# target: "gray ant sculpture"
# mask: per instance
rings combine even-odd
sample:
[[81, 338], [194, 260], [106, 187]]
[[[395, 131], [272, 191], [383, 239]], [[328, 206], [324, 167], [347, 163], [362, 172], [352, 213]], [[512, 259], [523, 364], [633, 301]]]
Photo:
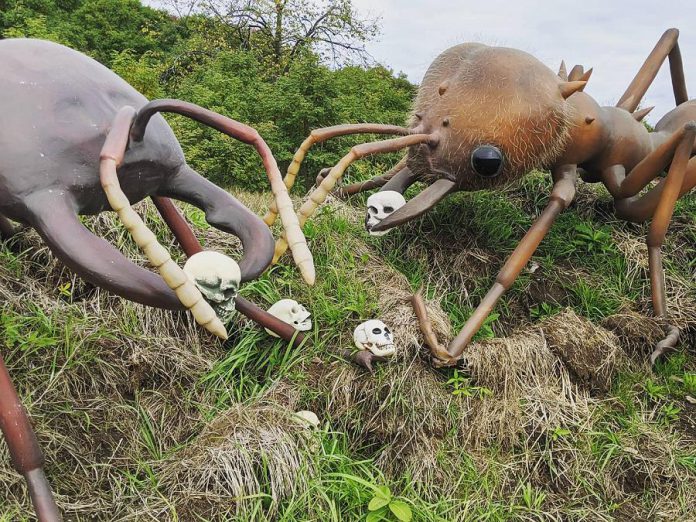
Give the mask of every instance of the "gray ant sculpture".
[[[149, 101], [113, 72], [87, 56], [57, 44], [32, 39], [7, 39], [0, 42], [0, 238], [7, 238], [15, 230], [9, 219], [35, 228], [57, 258], [86, 280], [137, 303], [174, 310], [190, 309], [197, 321], [221, 337], [227, 336], [224, 326], [191, 280], [173, 261], [129, 205], [150, 196], [188, 255], [203, 254], [197, 240], [169, 197], [190, 203], [204, 210], [208, 223], [241, 239], [244, 253], [238, 264], [222, 255], [205, 257], [192, 268], [197, 275], [222, 258], [226, 275], [202, 274], [200, 281], [216, 286], [209, 294], [222, 296], [220, 303], [234, 298], [240, 311], [287, 339], [299, 339], [293, 328], [235, 295], [238, 282], [253, 279], [264, 271], [273, 257], [273, 238], [263, 221], [230, 195], [190, 168], [172, 131], [158, 112], [177, 112], [201, 122], [255, 147], [264, 163], [286, 231], [305, 270], [305, 280], [313, 283], [313, 264], [275, 160], [265, 142], [254, 129], [194, 105], [176, 100]], [[51, 521], [61, 519], [43, 470], [43, 457], [31, 426], [0, 356], [0, 427], [6, 438], [15, 469], [25, 477], [39, 520]], [[80, 221], [77, 215], [93, 215], [113, 208], [153, 265], [158, 268], [162, 277], [131, 262], [107, 242], [93, 235]]]

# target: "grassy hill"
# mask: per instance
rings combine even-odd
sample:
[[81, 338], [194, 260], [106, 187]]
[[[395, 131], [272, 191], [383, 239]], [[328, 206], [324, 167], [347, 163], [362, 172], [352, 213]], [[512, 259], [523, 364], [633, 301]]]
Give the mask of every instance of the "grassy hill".
[[[407, 297], [424, 284], [429, 311], [442, 342], [456, 333], [490, 285], [505, 258], [545, 203], [550, 183], [543, 173], [533, 173], [518, 187], [503, 193], [456, 194], [422, 219], [379, 239], [369, 238], [361, 227], [364, 197], [330, 201], [305, 228], [319, 270], [315, 288], [305, 286], [287, 255], [260, 279], [243, 287], [243, 294], [264, 307], [282, 297], [294, 297], [313, 311], [314, 329], [305, 345], [293, 350], [238, 315], [229, 328], [233, 335], [224, 345], [195, 326], [186, 315], [150, 309], [123, 300], [87, 285], [56, 261], [34, 232], [28, 231], [1, 245], [2, 352], [37, 429], [58, 503], [70, 520], [362, 520], [368, 515], [370, 501], [387, 487], [394, 501], [407, 503], [417, 520], [692, 520], [696, 497], [696, 282], [696, 200], [693, 195], [680, 202], [665, 246], [670, 311], [685, 333], [680, 348], [651, 370], [647, 360], [661, 327], [650, 315], [645, 227], [615, 221], [607, 193], [586, 184], [468, 351], [469, 373], [431, 368]], [[393, 327], [400, 348], [397, 356], [371, 375], [342, 359], [341, 351], [352, 347], [352, 329], [363, 320], [377, 316]], [[22, 479], [11, 469], [4, 441], [0, 445], [0, 520], [28, 520], [32, 513]], [[144, 265], [144, 259], [111, 214], [88, 220], [88, 225]], [[238, 256], [238, 242], [206, 226], [199, 210], [185, 208], [207, 246]], [[151, 207], [140, 205], [161, 240], [179, 252]], [[308, 429], [291, 414], [304, 408], [314, 411], [322, 422], [318, 430]], [[239, 198], [260, 214], [266, 209], [267, 195], [244, 193]]]

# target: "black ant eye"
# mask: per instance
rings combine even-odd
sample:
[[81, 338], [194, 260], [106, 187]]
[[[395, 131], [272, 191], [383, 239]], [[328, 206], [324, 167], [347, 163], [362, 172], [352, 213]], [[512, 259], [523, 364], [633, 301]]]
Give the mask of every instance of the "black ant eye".
[[503, 156], [500, 150], [496, 147], [489, 145], [483, 145], [474, 150], [471, 161], [472, 167], [476, 173], [483, 177], [491, 178], [497, 176], [501, 172], [503, 164]]
[[378, 335], [382, 333], [382, 330], [379, 328], [374, 328], [372, 331], [373, 334]]

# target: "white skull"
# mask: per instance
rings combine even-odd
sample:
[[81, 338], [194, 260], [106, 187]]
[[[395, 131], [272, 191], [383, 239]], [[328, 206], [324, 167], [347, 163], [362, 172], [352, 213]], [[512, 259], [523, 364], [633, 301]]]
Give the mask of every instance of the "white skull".
[[294, 413], [294, 417], [297, 422], [307, 428], [318, 429], [320, 425], [320, 421], [318, 417], [314, 412], [306, 410], [302, 410]]
[[367, 200], [367, 213], [365, 221], [365, 226], [371, 236], [382, 236], [389, 231], [371, 232], [372, 227], [379, 223], [398, 209], [406, 204], [404, 196], [398, 192], [388, 190], [386, 191], [381, 191], [371, 195]]
[[214, 251], [204, 251], [195, 254], [188, 259], [184, 266], [183, 270], [216, 312], [221, 321], [226, 322], [231, 318], [235, 311], [235, 300], [240, 286], [241, 274], [238, 264], [228, 256]]
[[373, 354], [377, 356], [387, 357], [395, 354], [395, 346], [392, 332], [381, 320], [369, 320], [357, 326], [354, 332], [354, 341], [357, 348], [361, 350], [368, 350]]
[[[307, 331], [312, 329], [311, 313], [305, 307], [294, 300], [290, 299], [282, 299], [274, 304], [268, 309], [268, 313], [289, 324], [299, 331]], [[266, 328], [266, 332], [273, 337], [278, 337], [278, 335]]]

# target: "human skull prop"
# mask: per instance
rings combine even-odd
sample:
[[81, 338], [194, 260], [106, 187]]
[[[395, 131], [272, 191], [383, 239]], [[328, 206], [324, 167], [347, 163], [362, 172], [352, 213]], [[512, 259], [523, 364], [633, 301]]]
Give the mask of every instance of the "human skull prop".
[[[268, 309], [268, 313], [276, 317], [282, 321], [289, 324], [299, 331], [307, 331], [312, 329], [311, 313], [305, 307], [294, 300], [290, 299], [282, 299], [275, 303]], [[267, 328], [265, 332], [274, 337], [278, 337], [278, 335]]]
[[356, 347], [361, 350], [367, 350], [376, 356], [383, 357], [389, 357], [395, 353], [395, 346], [392, 332], [381, 320], [369, 320], [362, 323], [355, 329], [353, 338]]
[[318, 429], [320, 425], [320, 421], [318, 417], [314, 412], [306, 410], [302, 410], [294, 413], [294, 417], [297, 422], [307, 428]]
[[227, 322], [235, 312], [235, 299], [238, 293], [241, 279], [241, 272], [237, 263], [226, 255], [212, 251], [204, 251], [195, 254], [188, 259], [183, 269], [186, 274], [199, 290], [203, 296], [210, 304], [222, 322]]
[[365, 226], [370, 235], [375, 236], [381, 236], [387, 233], [389, 230], [378, 232], [372, 232], [371, 229], [398, 209], [406, 204], [404, 196], [396, 191], [387, 190], [381, 191], [371, 195], [367, 200], [367, 212], [365, 222]]

